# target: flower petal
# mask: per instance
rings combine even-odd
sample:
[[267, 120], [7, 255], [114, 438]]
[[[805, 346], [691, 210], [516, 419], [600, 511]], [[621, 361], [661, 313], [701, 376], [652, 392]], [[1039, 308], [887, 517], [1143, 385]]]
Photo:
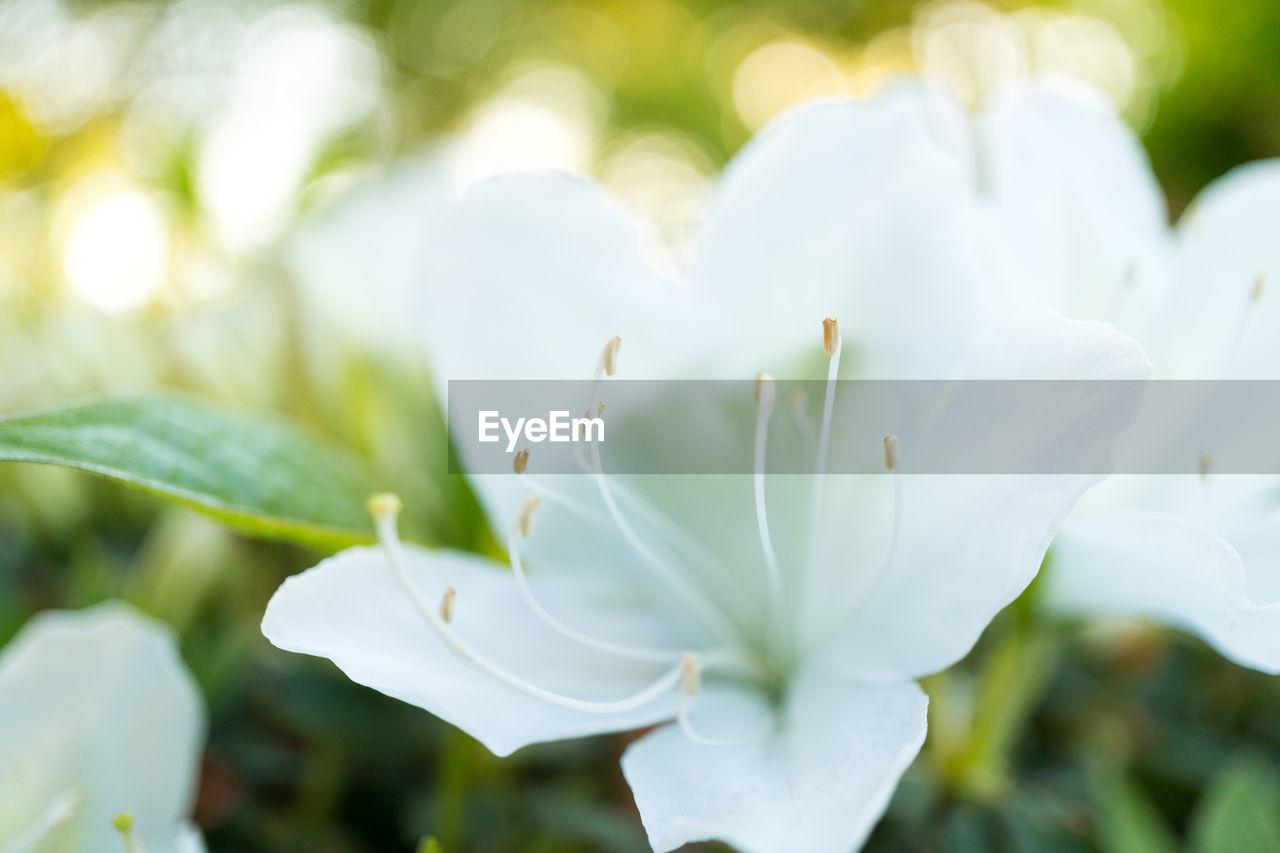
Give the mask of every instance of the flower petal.
[[1280, 673], [1280, 601], [1258, 605], [1249, 599], [1245, 569], [1238, 550], [1210, 529], [1178, 516], [1135, 511], [1117, 511], [1091, 521], [1069, 523], [1055, 541], [1051, 568], [1047, 577], [1046, 604], [1056, 611], [1089, 616], [1103, 615], [1152, 618], [1200, 635], [1225, 656], [1238, 663], [1273, 674]]
[[[471, 734], [500, 756], [531, 743], [630, 729], [672, 717], [674, 697], [664, 697], [628, 713], [604, 715], [565, 710], [510, 689], [452, 653], [410, 603], [379, 548], [354, 548], [343, 552], [286, 581], [271, 599], [263, 621], [263, 633], [281, 649], [330, 658], [350, 679], [425, 709]], [[660, 675], [662, 667], [627, 660], [585, 648], [551, 629], [525, 604], [510, 573], [502, 565], [477, 555], [408, 547], [405, 552], [414, 581], [429, 601], [439, 601], [449, 586], [457, 592], [452, 628], [478, 651], [529, 682], [582, 700], [614, 700], [633, 694]], [[648, 620], [623, 603], [594, 600], [584, 589], [547, 588], [532, 577], [531, 584], [546, 609], [569, 626], [603, 640], [679, 650], [660, 620]]]
[[134, 816], [134, 832], [150, 849], [167, 850], [192, 808], [204, 733], [203, 710], [196, 685], [180, 660], [172, 635], [163, 627], [121, 603], [108, 603], [79, 612], [45, 612], [33, 618], [0, 654], [0, 768], [0, 789], [5, 792], [0, 815], [0, 848], [23, 831], [22, 820], [34, 821], [62, 796], [69, 797], [71, 818], [55, 830], [60, 838], [75, 838], [74, 849], [95, 853], [118, 853], [121, 839], [110, 821], [124, 811]]
[[1031, 288], [1041, 304], [1075, 317], [1115, 322], [1138, 335], [1134, 326], [1120, 321], [1128, 314], [1140, 319], [1149, 290], [1164, 295], [1169, 251], [1168, 222], [1164, 199], [1136, 135], [1101, 97], [1081, 87], [1052, 89], [1044, 85], [1006, 91], [986, 104], [978, 121], [979, 158], [986, 177], [981, 188], [990, 201], [1015, 262], [1015, 283], [1024, 294]]
[[449, 379], [589, 379], [601, 349], [614, 334], [626, 339], [629, 376], [655, 375], [690, 337], [672, 330], [686, 314], [673, 305], [682, 291], [648, 267], [640, 225], [592, 181], [562, 173], [509, 173], [480, 182], [460, 194], [453, 187], [446, 154], [404, 166], [360, 190], [310, 226], [291, 251], [292, 263], [306, 286], [317, 288], [374, 341], [410, 327], [421, 337], [441, 387]]
[[1280, 337], [1274, 333], [1280, 326], [1280, 241], [1275, 240], [1275, 224], [1280, 217], [1280, 159], [1249, 164], [1234, 170], [1208, 187], [1188, 209], [1179, 226], [1178, 285], [1170, 301], [1171, 309], [1159, 354], [1168, 373], [1175, 378], [1273, 379], [1280, 377]]
[[[818, 565], [827, 568], [815, 580], [806, 604], [805, 623], [846, 625], [825, 650], [833, 667], [858, 678], [889, 683], [914, 678], [945, 668], [967, 653], [990, 620], [1032, 581], [1054, 534], [1080, 497], [1101, 475], [1044, 475], [900, 476], [899, 543], [889, 559], [889, 544], [865, 546], [853, 557], [832, 547]], [[993, 319], [978, 337], [980, 344], [966, 362], [966, 375], [986, 379], [1142, 379], [1150, 375], [1150, 365], [1136, 344], [1103, 324], [1068, 320], [1049, 313], [1028, 313]], [[1123, 392], [1116, 399], [1102, 395], [1076, 412], [1081, 424], [1114, 423], [1118, 434], [1136, 401]], [[1071, 436], [1072, 423], [1025, 426], [1044, 433], [1051, 446]], [[841, 543], [843, 505], [832, 502], [829, 546]], [[883, 508], [892, 507], [888, 482], [880, 484]], [[842, 600], [832, 590], [854, 590]], [[833, 605], [854, 609], [833, 615]]]
[[[623, 772], [633, 792], [652, 846], [661, 853], [695, 840], [719, 839], [749, 853], [844, 851], [860, 846], [881, 816], [900, 778], [917, 753], [925, 737], [927, 696], [913, 683], [871, 688], [840, 681], [817, 670], [798, 677], [786, 702], [778, 729], [771, 735], [733, 745], [698, 745], [675, 726], [663, 727], [631, 745], [622, 759]], [[736, 717], [754, 714], [754, 707], [730, 704], [700, 722], [705, 729], [740, 725]]]
[[604, 190], [591, 181], [559, 173], [517, 173], [495, 177], [469, 188], [443, 241], [433, 239], [423, 279], [427, 286], [419, 314], [434, 366], [440, 379], [590, 379], [602, 347], [616, 334], [625, 340], [626, 375], [631, 378], [663, 378], [684, 352], [693, 318], [678, 309], [683, 289], [657, 275], [646, 262], [641, 228]]
[[953, 101], [920, 86], [872, 101], [821, 103], [785, 118], [752, 141], [730, 164], [721, 182], [697, 248], [692, 274], [695, 288], [714, 304], [717, 320], [751, 347], [721, 345], [719, 372], [747, 377], [762, 369], [797, 378], [777, 361], [817, 347], [823, 316], [840, 318], [846, 344], [853, 343], [866, 374], [880, 378], [909, 375], [917, 361], [943, 366], [959, 344], [956, 330], [964, 328], [971, 291], [991, 277], [979, 259], [973, 202], [971, 160], [954, 149], [967, 145], [961, 113]]

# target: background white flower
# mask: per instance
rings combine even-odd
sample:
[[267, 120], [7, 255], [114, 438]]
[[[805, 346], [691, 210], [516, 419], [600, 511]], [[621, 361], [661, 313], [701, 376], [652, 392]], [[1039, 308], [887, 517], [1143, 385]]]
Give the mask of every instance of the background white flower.
[[[1048, 307], [1074, 316], [1112, 323], [1142, 345], [1162, 379], [1280, 379], [1280, 161], [1265, 161], [1241, 167], [1209, 186], [1171, 229], [1164, 199], [1137, 137], [1102, 99], [1081, 88], [1047, 84], [1005, 92], [969, 116], [957, 104], [937, 110], [933, 121], [960, 161], [972, 163], [973, 190], [988, 206], [1000, 246], [1014, 258], [1010, 282]], [[1280, 670], [1280, 478], [1214, 475], [1211, 458], [1201, 458], [1202, 476], [1114, 477], [1087, 495], [1055, 543], [1048, 602], [1067, 612], [1152, 617], [1199, 634], [1232, 660], [1270, 673]]]
[[76, 612], [48, 611], [33, 617], [0, 653], [0, 836], [0, 848], [7, 853], [69, 851], [88, 853], [120, 853], [125, 843], [112, 822], [123, 813], [131, 816], [133, 837], [149, 853], [192, 853], [205, 849], [199, 833], [188, 820], [194, 797], [205, 726], [201, 698], [168, 630], [125, 605], [112, 602]]
[[[353, 679], [427, 709], [504, 754], [536, 741], [622, 730], [680, 717], [632, 745], [622, 761], [654, 848], [668, 850], [695, 839], [719, 838], [751, 851], [850, 849], [866, 838], [924, 737], [926, 699], [913, 680], [963, 657], [990, 618], [1031, 581], [1054, 530], [1091, 478], [895, 477], [541, 477], [532, 461], [528, 474], [472, 478], [495, 530], [504, 534], [521, 582], [495, 559], [398, 546], [389, 505], [379, 506], [384, 547], [349, 550], [284, 583], [262, 622], [265, 635], [281, 648], [329, 657]], [[781, 122], [750, 145], [728, 169], [683, 281], [664, 281], [645, 261], [642, 233], [591, 183], [555, 174], [513, 175], [482, 182], [442, 211], [415, 206], [440, 195], [438, 182], [416, 197], [404, 187], [367, 194], [324, 231], [322, 269], [365, 267], [362, 279], [418, 283], [418, 320], [438, 378], [590, 378], [611, 335], [622, 336], [619, 375], [652, 378], [807, 376], [903, 378], [1142, 377], [1149, 365], [1133, 343], [1101, 325], [1007, 308], [982, 241], [967, 170], [931, 134], [924, 100], [817, 106]], [[821, 320], [838, 315], [844, 343], [824, 356]], [[422, 218], [423, 232], [407, 241], [405, 209]], [[531, 494], [542, 502], [531, 531], [524, 532]], [[522, 585], [526, 565], [536, 604]]]

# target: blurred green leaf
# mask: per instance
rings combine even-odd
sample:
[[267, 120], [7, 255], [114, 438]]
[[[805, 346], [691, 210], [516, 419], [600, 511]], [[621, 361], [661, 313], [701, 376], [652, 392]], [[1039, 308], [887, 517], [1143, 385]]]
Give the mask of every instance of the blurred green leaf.
[[0, 419], [0, 461], [30, 462], [64, 466], [114, 479], [199, 510], [248, 533], [334, 548], [372, 540], [369, 518], [363, 500], [376, 489], [355, 461], [281, 424], [228, 413], [196, 402], [170, 396], [102, 400]]
[[1216, 775], [1202, 796], [1191, 826], [1193, 849], [1202, 853], [1234, 853], [1238, 851], [1280, 851], [1280, 777], [1274, 769], [1255, 759], [1245, 758], [1231, 762]]
[[1097, 843], [1100, 849], [1109, 853], [1174, 853], [1179, 849], [1175, 837], [1162, 818], [1158, 809], [1144, 790], [1126, 775], [1122, 767], [1108, 760], [1095, 760], [1088, 770], [1098, 819]]

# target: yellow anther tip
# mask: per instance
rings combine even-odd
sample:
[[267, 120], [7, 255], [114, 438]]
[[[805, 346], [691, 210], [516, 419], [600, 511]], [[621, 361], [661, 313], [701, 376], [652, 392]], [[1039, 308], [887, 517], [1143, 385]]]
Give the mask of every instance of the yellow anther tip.
[[123, 834], [127, 835], [132, 832], [134, 821], [132, 814], [128, 813], [121, 813], [112, 819], [111, 823], [114, 829]]
[[829, 356], [833, 356], [840, 345], [840, 332], [838, 320], [833, 317], [827, 317], [822, 321], [823, 329], [823, 345], [825, 354]]
[[614, 375], [616, 371], [618, 354], [622, 340], [616, 335], [609, 340], [604, 349], [602, 357], [602, 362], [604, 373], [610, 376]]
[[369, 497], [366, 502], [367, 509], [372, 516], [396, 515], [400, 512], [403, 505], [401, 499], [395, 493], [379, 493]]
[[776, 395], [776, 388], [775, 381], [772, 375], [766, 372], [759, 372], [756, 377], [754, 393], [755, 402], [758, 410], [771, 414], [775, 405]]
[[701, 686], [701, 661], [695, 653], [686, 653], [682, 658], [680, 664], [680, 682], [683, 692], [687, 695], [692, 695], [698, 692]]
[[899, 439], [893, 434], [887, 434], [884, 438], [884, 463], [887, 470], [893, 471], [897, 464], [900, 445]]

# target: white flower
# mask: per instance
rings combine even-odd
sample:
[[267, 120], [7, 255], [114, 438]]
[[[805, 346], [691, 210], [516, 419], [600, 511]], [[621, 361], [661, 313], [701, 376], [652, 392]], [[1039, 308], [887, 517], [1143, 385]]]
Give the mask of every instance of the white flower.
[[187, 820], [194, 797], [204, 730], [203, 710], [196, 686], [180, 659], [170, 632], [125, 605], [110, 602], [79, 612], [46, 612], [35, 616], [0, 653], [0, 847], [7, 853], [52, 853], [71, 849], [83, 853], [116, 853], [129, 849], [144, 849], [149, 853], [196, 853], [205, 849], [199, 833]]
[[[374, 500], [382, 546], [349, 550], [284, 583], [268, 607], [262, 630], [280, 648], [328, 657], [353, 679], [433, 712], [503, 756], [526, 744], [670, 722], [631, 745], [622, 761], [653, 847], [666, 851], [696, 839], [719, 838], [748, 851], [842, 851], [862, 843], [924, 739], [926, 698], [913, 681], [963, 657], [991, 617], [1031, 581], [1055, 529], [1091, 479], [1059, 477], [764, 476], [763, 441], [757, 446], [754, 477], [608, 477], [596, 459], [592, 475], [538, 475], [478, 476], [471, 479], [516, 571], [486, 556], [401, 546], [394, 533], [394, 499]], [[439, 378], [590, 378], [608, 366], [630, 378], [827, 376], [880, 378], [1145, 376], [1149, 366], [1133, 343], [1100, 325], [998, 307], [966, 171], [932, 138], [924, 102], [822, 105], [796, 115], [757, 139], [729, 168], [703, 229], [686, 280], [672, 284], [651, 272], [635, 225], [592, 184], [560, 175], [509, 175], [474, 186], [407, 247], [380, 238], [376, 217], [403, 225], [389, 196], [363, 198], [346, 249], [348, 268], [366, 264], [353, 288], [416, 269], [423, 336]], [[761, 377], [753, 428], [803, 436], [769, 377]], [[892, 463], [912, 452], [881, 432], [863, 437]], [[829, 400], [806, 448], [822, 456]], [[329, 258], [341, 253], [344, 228], [334, 227], [325, 242]]]
[[[970, 117], [954, 106], [938, 110], [932, 119], [959, 159], [975, 163], [975, 188], [987, 204], [1003, 242], [1016, 254], [1012, 280], [1052, 310], [1110, 323], [1142, 344], [1161, 379], [1280, 379], [1280, 160], [1240, 167], [1205, 190], [1171, 229], [1165, 204], [1138, 138], [1101, 99], [1081, 90], [1039, 86], [1004, 93]], [[1211, 457], [1200, 457], [1201, 476], [1115, 477], [1088, 494], [1054, 545], [1048, 600], [1069, 612], [1151, 617], [1197, 633], [1234, 661], [1271, 673], [1280, 672], [1280, 508], [1275, 496], [1280, 478], [1261, 476], [1215, 476]]]

